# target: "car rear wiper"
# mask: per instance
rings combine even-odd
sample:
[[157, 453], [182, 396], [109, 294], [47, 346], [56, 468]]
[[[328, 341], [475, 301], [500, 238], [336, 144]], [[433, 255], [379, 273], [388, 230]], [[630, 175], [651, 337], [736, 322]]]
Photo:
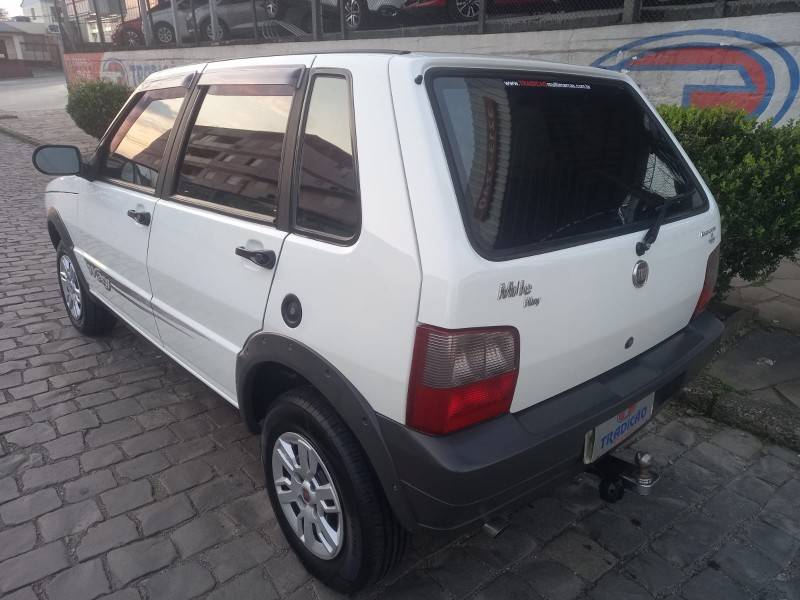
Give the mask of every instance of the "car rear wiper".
[[642, 256], [648, 251], [657, 238], [661, 227], [670, 208], [676, 202], [691, 196], [695, 192], [691, 191], [686, 193], [664, 198], [659, 209], [659, 211], [653, 223], [647, 231], [643, 239], [636, 244], [636, 252], [637, 256]]

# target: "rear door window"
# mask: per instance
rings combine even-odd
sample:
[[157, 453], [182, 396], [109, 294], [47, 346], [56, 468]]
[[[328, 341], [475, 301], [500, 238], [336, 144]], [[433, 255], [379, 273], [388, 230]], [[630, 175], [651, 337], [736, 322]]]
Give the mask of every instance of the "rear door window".
[[544, 75], [440, 74], [435, 74], [429, 87], [464, 219], [472, 243], [482, 255], [492, 258], [512, 257], [555, 249], [644, 229], [650, 225], [667, 197], [672, 199], [667, 221], [704, 211], [708, 203], [690, 169], [659, 123], [632, 89], [622, 82], [588, 78], [567, 78]]

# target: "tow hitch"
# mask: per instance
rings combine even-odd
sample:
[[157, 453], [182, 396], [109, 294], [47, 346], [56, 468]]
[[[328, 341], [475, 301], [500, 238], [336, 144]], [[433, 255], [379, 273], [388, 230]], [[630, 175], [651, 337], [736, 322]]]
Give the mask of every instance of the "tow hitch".
[[643, 496], [649, 495], [650, 491], [659, 479], [659, 474], [652, 469], [652, 456], [645, 452], [636, 452], [634, 463], [609, 455], [603, 457], [589, 468], [589, 472], [594, 474], [600, 478], [599, 491], [600, 497], [605, 501], [611, 503], [619, 501], [623, 496], [626, 487]]

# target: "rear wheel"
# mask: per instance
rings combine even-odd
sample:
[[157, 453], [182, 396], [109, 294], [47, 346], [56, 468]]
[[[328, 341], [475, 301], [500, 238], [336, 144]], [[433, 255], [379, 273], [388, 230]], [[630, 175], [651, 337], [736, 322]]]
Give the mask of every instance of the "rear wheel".
[[343, 0], [344, 4], [344, 15], [345, 27], [351, 31], [356, 31], [365, 29], [367, 24], [368, 14], [368, 8], [365, 0]]
[[175, 43], [175, 32], [171, 24], [165, 23], [158, 23], [154, 29], [154, 35], [157, 41], [161, 45], [170, 45]]
[[200, 25], [203, 38], [206, 41], [222, 41], [228, 39], [229, 36], [227, 26], [223, 21], [218, 19], [218, 26], [215, 38], [210, 18]]
[[322, 397], [313, 388], [299, 388], [282, 394], [272, 405], [262, 424], [262, 458], [269, 497], [285, 537], [309, 572], [337, 591], [353, 592], [380, 578], [402, 557], [408, 535], [395, 520], [367, 458], [352, 433]]
[[73, 254], [63, 244], [59, 244], [57, 251], [57, 269], [61, 294], [68, 315], [74, 327], [83, 333], [89, 335], [98, 335], [110, 331], [115, 323], [115, 316], [85, 289], [78, 273], [78, 267]]
[[447, 0], [448, 11], [452, 19], [456, 21], [472, 21], [478, 19], [479, 9], [479, 0]]

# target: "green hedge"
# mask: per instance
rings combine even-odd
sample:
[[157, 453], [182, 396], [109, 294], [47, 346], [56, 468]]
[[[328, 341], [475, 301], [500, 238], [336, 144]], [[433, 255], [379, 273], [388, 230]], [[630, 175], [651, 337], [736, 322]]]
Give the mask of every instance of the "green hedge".
[[91, 136], [99, 139], [104, 133], [114, 118], [130, 95], [132, 90], [126, 86], [112, 82], [100, 80], [73, 84], [68, 87], [68, 100], [66, 110], [77, 126]]
[[758, 122], [741, 111], [724, 108], [707, 108], [660, 106], [659, 111], [696, 165], [715, 197], [720, 209], [722, 221], [722, 239], [720, 271], [716, 295], [721, 296], [729, 290], [731, 279], [736, 276], [751, 281], [762, 279], [774, 271], [783, 259], [796, 256], [800, 247], [800, 122], [791, 122], [779, 127], [773, 127], [771, 121]]

